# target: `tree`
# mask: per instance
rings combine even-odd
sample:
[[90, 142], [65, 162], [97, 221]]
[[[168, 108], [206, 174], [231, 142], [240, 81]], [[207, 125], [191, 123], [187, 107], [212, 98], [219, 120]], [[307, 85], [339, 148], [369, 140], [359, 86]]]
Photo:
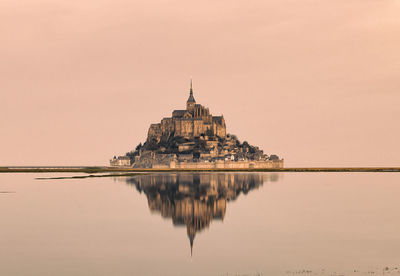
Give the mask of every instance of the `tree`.
[[269, 159], [273, 161], [279, 160], [279, 157], [277, 155], [273, 154], [271, 155], [270, 155]]
[[249, 152], [252, 154], [256, 153], [256, 148], [252, 146], [249, 147]]
[[153, 151], [158, 149], [159, 148], [157, 142], [158, 141], [154, 138], [153, 137], [150, 141], [146, 142], [147, 149]]

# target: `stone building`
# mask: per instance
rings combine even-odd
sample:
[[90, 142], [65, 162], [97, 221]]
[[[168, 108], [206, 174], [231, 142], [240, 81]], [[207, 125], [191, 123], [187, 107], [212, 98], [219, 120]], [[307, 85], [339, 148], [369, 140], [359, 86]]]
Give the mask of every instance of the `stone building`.
[[191, 81], [190, 90], [190, 94], [186, 104], [186, 110], [174, 110], [171, 117], [161, 119], [161, 123], [153, 124], [149, 128], [147, 141], [152, 141], [159, 142], [163, 137], [167, 138], [171, 135], [176, 136], [181, 136], [189, 139], [208, 133], [222, 138], [226, 137], [226, 124], [223, 116], [212, 116], [208, 108], [196, 103], [193, 93], [192, 83]]
[[116, 167], [120, 167], [131, 166], [131, 161], [129, 157], [127, 156], [120, 156], [118, 157], [114, 156], [114, 158], [110, 160], [110, 166]]

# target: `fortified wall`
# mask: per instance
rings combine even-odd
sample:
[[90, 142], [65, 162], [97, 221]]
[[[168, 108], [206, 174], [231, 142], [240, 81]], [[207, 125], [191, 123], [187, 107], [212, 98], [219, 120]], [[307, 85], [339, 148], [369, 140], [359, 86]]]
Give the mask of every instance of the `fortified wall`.
[[282, 160], [270, 161], [272, 160], [262, 161], [229, 161], [220, 160], [213, 162], [179, 162], [173, 161], [168, 164], [155, 164], [150, 168], [159, 169], [218, 169], [272, 169], [283, 168], [284, 161]]

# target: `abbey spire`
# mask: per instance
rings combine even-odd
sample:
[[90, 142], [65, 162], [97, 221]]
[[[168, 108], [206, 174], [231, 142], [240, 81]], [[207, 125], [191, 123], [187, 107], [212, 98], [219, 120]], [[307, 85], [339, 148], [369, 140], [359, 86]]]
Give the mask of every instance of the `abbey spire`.
[[189, 99], [188, 97], [187, 103], [196, 103], [196, 102], [193, 95], [192, 81], [191, 79], [190, 86], [190, 92]]
[[187, 110], [189, 111], [193, 111], [195, 106], [196, 102], [193, 95], [192, 81], [191, 79], [190, 86], [190, 93], [189, 97], [187, 101]]

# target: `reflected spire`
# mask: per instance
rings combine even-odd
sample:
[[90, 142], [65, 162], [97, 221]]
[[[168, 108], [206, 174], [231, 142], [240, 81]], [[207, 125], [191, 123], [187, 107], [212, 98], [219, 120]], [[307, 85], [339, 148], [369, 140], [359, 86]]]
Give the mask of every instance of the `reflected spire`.
[[190, 241], [191, 253], [191, 258], [193, 255], [193, 244], [196, 233], [198, 229], [197, 229], [196, 225], [194, 208], [195, 202], [195, 201], [192, 197], [192, 204], [191, 217], [190, 221], [187, 222], [187, 233]]
[[193, 246], [194, 236], [192, 236], [188, 239], [190, 239], [191, 255], [192, 258], [193, 255]]

